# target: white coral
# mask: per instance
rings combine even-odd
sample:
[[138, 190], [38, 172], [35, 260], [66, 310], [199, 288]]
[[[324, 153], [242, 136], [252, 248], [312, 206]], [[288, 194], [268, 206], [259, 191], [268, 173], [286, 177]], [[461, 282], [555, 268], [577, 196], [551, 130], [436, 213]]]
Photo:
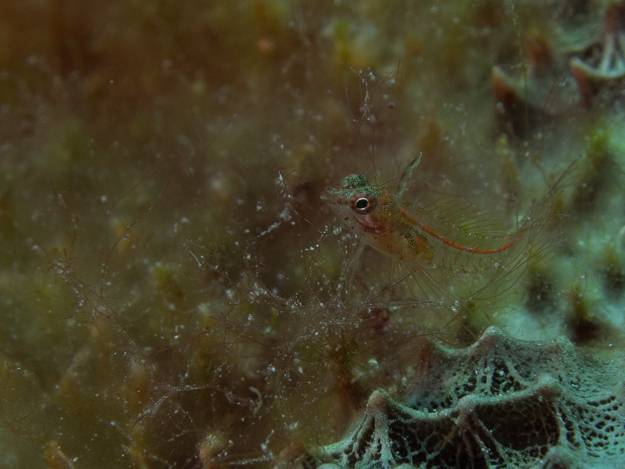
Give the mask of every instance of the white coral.
[[492, 326], [473, 346], [460, 350], [450, 349], [432, 343], [424, 347], [417, 366], [420, 370], [404, 402], [396, 402], [382, 389], [371, 394], [366, 411], [343, 440], [327, 446], [311, 448], [299, 464], [305, 468], [333, 467], [366, 468], [416, 467], [421, 468], [529, 468], [622, 467], [625, 463], [625, 421], [621, 371], [624, 361], [619, 352], [610, 352], [609, 360], [574, 346], [564, 337], [543, 343], [513, 340]]

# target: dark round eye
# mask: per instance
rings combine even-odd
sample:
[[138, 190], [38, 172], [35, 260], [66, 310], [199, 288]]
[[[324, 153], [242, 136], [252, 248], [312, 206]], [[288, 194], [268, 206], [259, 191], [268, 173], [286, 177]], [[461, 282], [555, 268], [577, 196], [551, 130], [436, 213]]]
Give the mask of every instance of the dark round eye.
[[353, 211], [359, 214], [366, 214], [371, 213], [375, 209], [376, 205], [376, 199], [365, 193], [358, 193], [352, 197], [350, 203]]

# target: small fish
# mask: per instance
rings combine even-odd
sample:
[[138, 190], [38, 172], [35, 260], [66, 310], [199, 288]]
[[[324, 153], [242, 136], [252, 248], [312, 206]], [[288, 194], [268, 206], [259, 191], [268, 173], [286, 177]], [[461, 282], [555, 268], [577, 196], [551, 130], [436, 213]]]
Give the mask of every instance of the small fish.
[[[361, 242], [389, 256], [392, 262], [385, 268], [369, 264], [368, 271], [379, 279], [375, 281], [379, 288], [366, 287], [371, 300], [387, 294], [393, 295], [394, 301], [441, 306], [452, 313], [451, 321], [477, 301], [487, 301], [493, 307], [495, 298], [504, 299], [526, 269], [529, 263], [542, 258], [559, 234], [544, 229], [553, 218], [554, 196], [568, 171], [560, 177], [543, 198], [533, 201], [530, 210], [513, 229], [505, 229], [498, 220], [486, 212], [453, 197], [425, 195], [412, 204], [404, 200], [412, 174], [421, 160], [421, 154], [408, 165], [394, 192], [385, 186], [371, 183], [365, 175], [353, 174], [344, 178], [339, 186], [327, 189], [321, 196], [322, 200], [332, 207], [339, 217], [359, 238]], [[349, 270], [361, 280], [360, 270]]]
[[413, 172], [421, 160], [421, 154], [410, 163], [404, 173], [394, 194], [386, 187], [370, 183], [365, 175], [350, 175], [343, 179], [339, 187], [327, 189], [321, 199], [333, 206], [342, 217], [344, 222], [369, 245], [402, 261], [416, 261], [434, 268], [443, 268], [465, 272], [484, 269], [485, 261], [494, 265], [523, 238], [523, 227], [512, 233], [506, 233], [496, 228], [494, 219], [466, 204], [450, 198], [442, 198], [420, 207], [414, 207], [402, 200]]

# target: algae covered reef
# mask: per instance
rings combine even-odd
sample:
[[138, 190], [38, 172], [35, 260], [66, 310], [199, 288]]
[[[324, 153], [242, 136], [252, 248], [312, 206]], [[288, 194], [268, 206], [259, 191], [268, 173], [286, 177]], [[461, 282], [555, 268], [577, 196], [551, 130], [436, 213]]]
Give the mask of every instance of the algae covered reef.
[[[587, 467], [622, 463], [625, 447], [623, 422], [624, 174], [625, 5], [606, 1], [354, 1], [290, 2], [279, 0], [191, 2], [51, 0], [0, 4], [0, 241], [0, 468], [116, 468], [319, 467]], [[382, 244], [370, 240], [384, 230], [352, 220], [354, 209], [369, 217], [387, 189], [406, 213]], [[336, 206], [344, 179], [358, 182], [353, 205]], [[422, 158], [410, 178], [401, 176], [419, 154]]]

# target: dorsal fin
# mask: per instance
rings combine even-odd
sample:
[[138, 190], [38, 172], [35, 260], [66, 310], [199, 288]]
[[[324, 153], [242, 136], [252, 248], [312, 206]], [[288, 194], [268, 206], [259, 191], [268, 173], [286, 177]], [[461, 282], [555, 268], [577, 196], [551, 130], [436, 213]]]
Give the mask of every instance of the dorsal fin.
[[404, 172], [397, 187], [396, 198], [399, 201], [404, 193], [406, 192], [408, 185], [414, 171], [419, 164], [423, 155], [421, 151], [418, 156], [410, 163]]

